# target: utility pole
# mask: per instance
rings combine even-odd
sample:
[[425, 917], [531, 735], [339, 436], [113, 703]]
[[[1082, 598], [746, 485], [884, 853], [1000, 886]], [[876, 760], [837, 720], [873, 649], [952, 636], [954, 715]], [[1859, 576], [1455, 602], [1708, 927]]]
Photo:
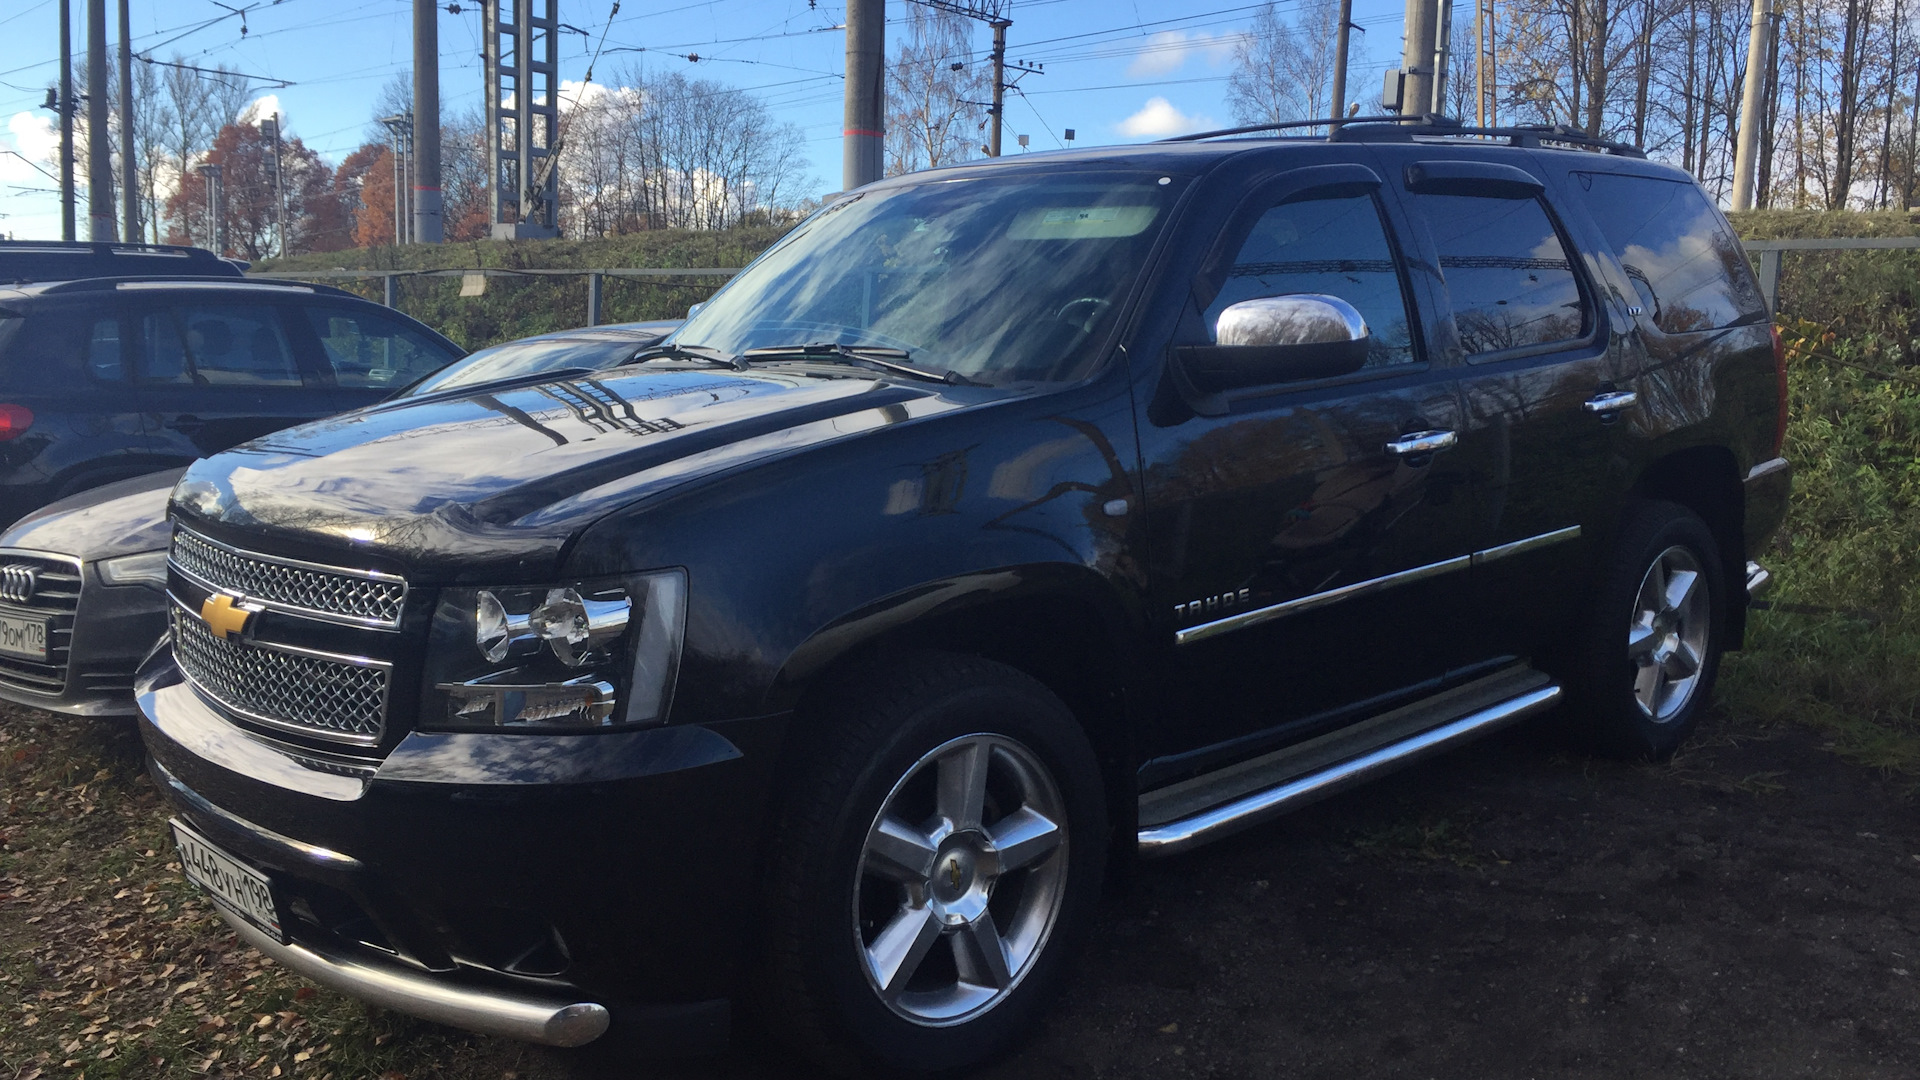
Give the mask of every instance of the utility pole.
[[1763, 122], [1763, 95], [1767, 50], [1767, 36], [1771, 9], [1769, 0], [1752, 0], [1750, 37], [1736, 145], [1734, 179], [1731, 208], [1736, 211], [1750, 210], [1753, 206], [1756, 156]]
[[70, 242], [76, 240], [76, 213], [74, 127], [73, 123], [74, 97], [72, 74], [71, 12], [69, 0], [59, 0], [61, 68], [57, 106], [60, 120], [60, 159], [62, 214], [62, 240]]
[[206, 186], [210, 241], [209, 245], [216, 255], [225, 255], [225, 232], [221, 216], [223, 206], [222, 177], [222, 166], [218, 164], [202, 164], [195, 166], [195, 170], [203, 175]]
[[1382, 98], [1383, 108], [1402, 115], [1418, 116], [1432, 110], [1434, 83], [1433, 61], [1435, 52], [1436, 10], [1435, 0], [1406, 0], [1404, 20], [1403, 63], [1400, 69], [1388, 72]]
[[88, 75], [89, 239], [95, 241], [113, 241], [115, 236], [109, 120], [109, 85], [106, 46], [106, 25], [105, 0], [88, 0]]
[[1011, 24], [1010, 20], [1000, 18], [990, 21], [993, 38], [991, 55], [992, 71], [991, 104], [989, 108], [991, 123], [987, 156], [996, 158], [1001, 156], [1001, 148], [1004, 108], [1006, 31]]
[[845, 78], [843, 117], [843, 190], [851, 190], [881, 179], [884, 171], [884, 74], [885, 0], [847, 0]]
[[1350, 35], [1352, 28], [1352, 0], [1339, 0], [1339, 25], [1336, 33], [1333, 83], [1331, 95], [1331, 114], [1336, 120], [1334, 127], [1339, 127], [1338, 120], [1344, 119], [1346, 112], [1346, 88], [1349, 59]]
[[118, 55], [121, 171], [122, 235], [127, 242], [136, 242], [141, 239], [136, 158], [134, 144], [134, 122], [131, 80], [131, 61], [129, 0], [118, 0], [118, 28], [119, 32]]
[[276, 230], [279, 240], [279, 253], [283, 258], [289, 253], [286, 214], [286, 201], [281, 148], [281, 132], [280, 115], [276, 113], [260, 121], [261, 131], [268, 136], [271, 142], [271, 169], [276, 205]]
[[396, 114], [379, 120], [389, 131], [391, 143], [391, 156], [393, 168], [394, 208], [394, 244], [399, 245], [407, 243], [409, 219], [407, 193], [408, 172], [406, 167], [412, 123], [410, 114]]
[[418, 242], [440, 244], [444, 238], [442, 215], [442, 187], [440, 161], [439, 69], [437, 35], [437, 16], [439, 9], [435, 0], [413, 0], [414, 28], [413, 32], [415, 145], [414, 235]]
[[1425, 111], [1434, 114], [1446, 114], [1447, 88], [1450, 75], [1452, 0], [1433, 0], [1436, 9], [1434, 18], [1435, 32], [1435, 43], [1433, 53], [1433, 78], [1431, 104]]

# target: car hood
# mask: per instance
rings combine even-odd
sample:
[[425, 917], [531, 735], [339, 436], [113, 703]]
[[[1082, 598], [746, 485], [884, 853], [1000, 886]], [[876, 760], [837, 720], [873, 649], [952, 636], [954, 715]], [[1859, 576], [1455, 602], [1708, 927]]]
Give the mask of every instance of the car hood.
[[415, 401], [396, 401], [289, 429], [194, 464], [174, 492], [175, 511], [188, 525], [200, 520], [236, 542], [255, 532], [264, 544], [351, 551], [447, 581], [508, 572], [521, 577], [550, 571], [570, 537], [619, 506], [723, 470], [985, 398], [992, 391], [907, 384], [852, 368], [749, 370], [662, 365]]
[[0, 535], [0, 547], [30, 549], [68, 555], [89, 561], [168, 547], [170, 532], [166, 517], [169, 494], [184, 470], [173, 469], [93, 488], [55, 502], [29, 514]]

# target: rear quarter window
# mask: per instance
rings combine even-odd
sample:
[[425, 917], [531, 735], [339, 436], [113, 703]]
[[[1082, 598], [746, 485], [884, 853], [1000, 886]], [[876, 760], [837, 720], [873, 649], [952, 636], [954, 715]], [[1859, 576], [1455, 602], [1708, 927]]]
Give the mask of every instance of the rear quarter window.
[[1644, 315], [1662, 332], [1672, 334], [1717, 329], [1765, 318], [1767, 310], [1745, 256], [1726, 221], [1693, 183], [1622, 174], [1574, 173], [1575, 187], [1633, 286]]
[[0, 315], [0, 369], [5, 370], [9, 383], [19, 385], [54, 386], [84, 394], [86, 382], [115, 382], [123, 380], [121, 322], [116, 312], [63, 306], [38, 308], [26, 315]]

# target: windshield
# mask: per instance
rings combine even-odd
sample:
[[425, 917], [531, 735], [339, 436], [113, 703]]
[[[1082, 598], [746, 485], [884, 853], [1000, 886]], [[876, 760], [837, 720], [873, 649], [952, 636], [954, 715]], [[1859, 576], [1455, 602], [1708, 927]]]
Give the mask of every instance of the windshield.
[[959, 178], [857, 193], [811, 217], [717, 294], [682, 328], [675, 341], [739, 355], [749, 349], [825, 343], [904, 349], [915, 367], [994, 383], [1078, 379], [1098, 361], [1091, 351], [1118, 316], [1120, 304], [1142, 265], [1181, 185], [1153, 174], [1035, 173], [1001, 177]]
[[570, 369], [598, 370], [619, 364], [647, 343], [649, 339], [563, 338], [511, 342], [477, 351], [437, 371], [402, 392], [401, 397], [411, 397], [474, 385], [518, 378], [543, 372]]

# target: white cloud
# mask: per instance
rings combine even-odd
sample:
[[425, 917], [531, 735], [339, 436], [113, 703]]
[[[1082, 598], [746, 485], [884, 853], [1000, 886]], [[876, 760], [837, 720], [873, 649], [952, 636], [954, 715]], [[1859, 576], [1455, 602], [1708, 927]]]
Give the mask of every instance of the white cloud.
[[1217, 35], [1170, 30], [1152, 34], [1127, 67], [1126, 75], [1131, 78], [1159, 78], [1180, 70], [1194, 53], [1199, 52], [1210, 66], [1218, 66], [1231, 60], [1239, 36], [1233, 34]]
[[1203, 130], [1213, 125], [1212, 119], [1203, 115], [1183, 113], [1165, 98], [1156, 96], [1150, 99], [1143, 108], [1115, 126], [1121, 135], [1132, 137], [1165, 137]]
[[51, 119], [31, 112], [20, 112], [13, 115], [8, 122], [9, 140], [0, 141], [0, 148], [15, 152], [0, 155], [0, 181], [35, 187], [44, 187], [49, 183], [45, 175], [32, 166], [37, 165], [51, 172], [57, 171], [58, 157], [58, 135]]
[[255, 125], [265, 118], [280, 115], [284, 121], [283, 109], [277, 94], [264, 94], [246, 106], [235, 120], [242, 125]]

